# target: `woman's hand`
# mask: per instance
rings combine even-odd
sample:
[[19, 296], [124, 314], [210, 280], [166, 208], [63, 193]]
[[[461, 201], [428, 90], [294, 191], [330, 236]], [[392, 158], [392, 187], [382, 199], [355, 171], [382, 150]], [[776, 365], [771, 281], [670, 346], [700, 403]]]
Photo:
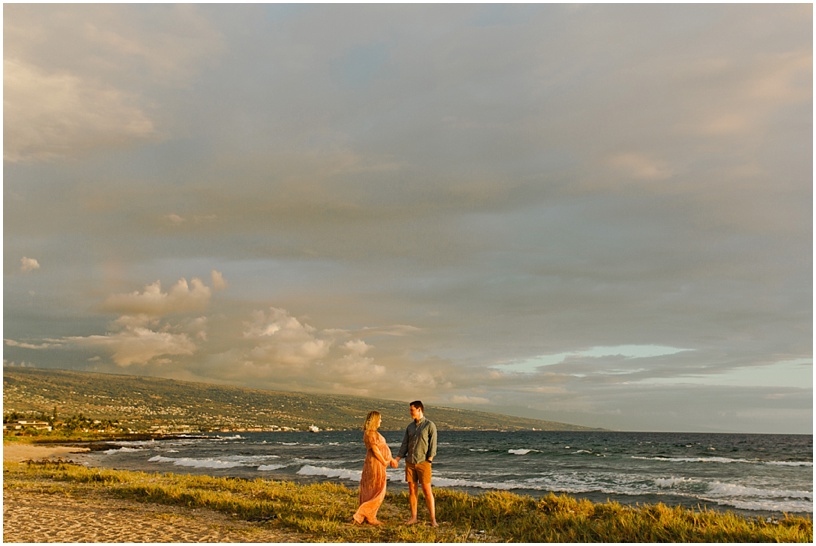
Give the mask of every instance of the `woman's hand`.
[[397, 467], [398, 469], [398, 461], [395, 459], [391, 459], [390, 464], [391, 467], [396, 469]]

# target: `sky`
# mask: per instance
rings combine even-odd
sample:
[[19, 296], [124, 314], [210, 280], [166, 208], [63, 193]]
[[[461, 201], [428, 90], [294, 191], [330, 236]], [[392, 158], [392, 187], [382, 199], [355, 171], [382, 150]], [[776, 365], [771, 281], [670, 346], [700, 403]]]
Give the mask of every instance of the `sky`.
[[785, 433], [813, 433], [813, 17], [811, 4], [401, 4], [181, 4], [4, 4], [3, 365], [156, 376], [267, 389], [423, 401], [431, 418], [434, 406], [458, 407], [618, 430]]

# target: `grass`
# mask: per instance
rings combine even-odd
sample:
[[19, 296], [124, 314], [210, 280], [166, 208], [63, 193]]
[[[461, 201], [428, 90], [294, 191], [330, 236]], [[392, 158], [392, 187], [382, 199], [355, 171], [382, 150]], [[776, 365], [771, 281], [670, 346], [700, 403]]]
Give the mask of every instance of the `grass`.
[[[711, 542], [813, 542], [812, 518], [784, 516], [778, 519], [748, 518], [732, 513], [669, 507], [662, 504], [631, 507], [612, 502], [595, 503], [566, 496], [550, 495], [540, 499], [503, 492], [492, 491], [476, 495], [440, 488], [435, 489], [439, 529], [425, 525], [405, 526], [400, 524], [408, 515], [407, 493], [388, 493], [379, 516], [388, 524], [378, 527], [350, 525], [350, 519], [357, 506], [357, 491], [336, 483], [305, 485], [288, 482], [149, 473], [91, 468], [64, 462], [4, 463], [4, 488], [39, 479], [43, 492], [48, 490], [47, 482], [67, 483], [78, 489], [103, 486], [106, 494], [136, 501], [214, 510], [244, 520], [301, 533], [305, 542]], [[420, 499], [420, 519], [426, 516], [424, 502]]]

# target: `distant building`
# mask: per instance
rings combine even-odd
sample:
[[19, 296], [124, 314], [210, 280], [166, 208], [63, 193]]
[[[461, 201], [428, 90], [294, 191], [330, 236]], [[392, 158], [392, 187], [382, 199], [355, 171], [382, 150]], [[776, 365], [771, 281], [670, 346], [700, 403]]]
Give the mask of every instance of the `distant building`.
[[14, 430], [18, 431], [29, 430], [42, 430], [51, 431], [52, 427], [48, 422], [42, 421], [20, 420], [3, 424], [3, 430]]

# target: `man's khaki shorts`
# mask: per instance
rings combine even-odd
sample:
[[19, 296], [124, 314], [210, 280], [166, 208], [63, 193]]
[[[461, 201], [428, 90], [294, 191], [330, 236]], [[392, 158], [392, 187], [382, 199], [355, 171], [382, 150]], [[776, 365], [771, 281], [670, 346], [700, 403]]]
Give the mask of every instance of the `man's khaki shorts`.
[[430, 484], [432, 476], [432, 464], [425, 460], [424, 462], [417, 464], [406, 463], [406, 482], [411, 483]]

